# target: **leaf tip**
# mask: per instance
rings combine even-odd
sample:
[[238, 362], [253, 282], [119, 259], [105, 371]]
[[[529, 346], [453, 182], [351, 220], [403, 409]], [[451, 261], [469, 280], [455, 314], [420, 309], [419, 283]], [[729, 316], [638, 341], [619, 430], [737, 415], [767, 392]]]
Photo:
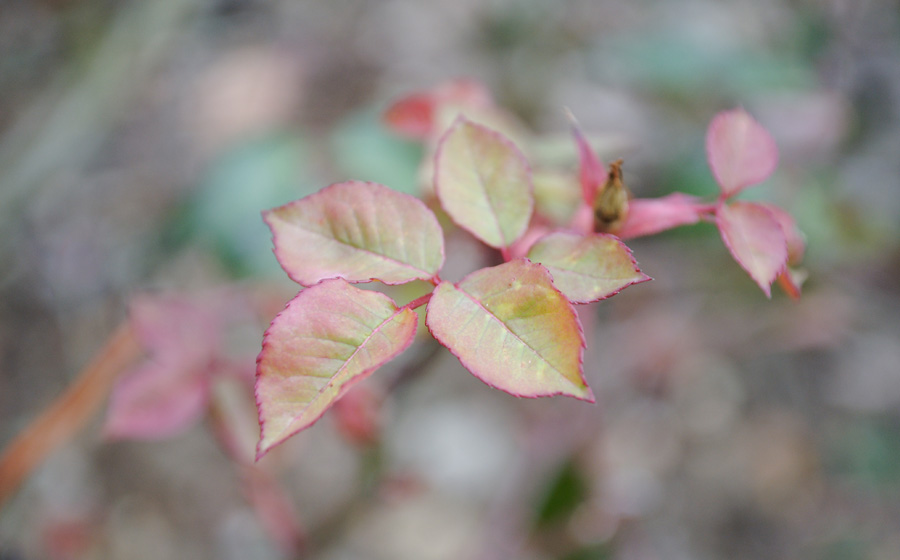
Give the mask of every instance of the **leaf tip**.
[[585, 392], [583, 396], [577, 396], [573, 395], [574, 398], [581, 400], [590, 404], [596, 404], [596, 399], [594, 394], [590, 387], [586, 385], [585, 388]]

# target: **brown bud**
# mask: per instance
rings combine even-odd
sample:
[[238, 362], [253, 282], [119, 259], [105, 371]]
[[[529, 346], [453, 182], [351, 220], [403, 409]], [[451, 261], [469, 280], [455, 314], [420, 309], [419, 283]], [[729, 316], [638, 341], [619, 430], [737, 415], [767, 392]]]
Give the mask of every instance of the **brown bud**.
[[623, 181], [621, 167], [624, 161], [619, 159], [610, 164], [607, 179], [596, 195], [594, 202], [594, 229], [598, 232], [616, 233], [626, 220], [628, 213], [629, 190]]

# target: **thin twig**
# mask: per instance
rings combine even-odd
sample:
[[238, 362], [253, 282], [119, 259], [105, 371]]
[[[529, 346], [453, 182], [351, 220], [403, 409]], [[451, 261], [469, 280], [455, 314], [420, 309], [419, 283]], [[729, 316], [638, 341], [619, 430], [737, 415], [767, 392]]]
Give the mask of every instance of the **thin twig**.
[[80, 373], [72, 385], [14, 439], [0, 455], [0, 506], [10, 497], [30, 474], [48, 455], [75, 435], [93, 415], [106, 398], [117, 375], [139, 357], [142, 351], [129, 325], [126, 321], [111, 335], [104, 346]]

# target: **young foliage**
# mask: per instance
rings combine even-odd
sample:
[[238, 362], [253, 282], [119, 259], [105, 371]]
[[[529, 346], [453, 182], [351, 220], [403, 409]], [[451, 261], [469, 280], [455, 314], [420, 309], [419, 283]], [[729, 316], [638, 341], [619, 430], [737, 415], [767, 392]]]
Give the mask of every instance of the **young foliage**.
[[552, 275], [554, 284], [571, 302], [583, 304], [601, 300], [616, 294], [628, 286], [650, 280], [650, 277], [641, 272], [629, 249], [615, 236], [607, 234], [595, 234], [585, 236], [559, 231], [547, 235], [538, 240], [529, 250], [528, 258], [545, 266]]
[[[306, 286], [269, 325], [258, 360], [256, 394], [262, 432], [257, 456], [312, 424], [354, 384], [410, 346], [418, 326], [414, 309], [427, 303], [425, 325], [436, 340], [450, 350], [471, 373], [490, 386], [520, 397], [564, 395], [591, 402], [595, 399], [583, 375], [584, 334], [573, 305], [601, 301], [629, 286], [649, 280], [620, 238], [638, 237], [705, 220], [716, 223], [731, 254], [767, 294], [776, 277], [792, 296], [799, 295], [799, 273], [787, 267], [803, 255], [803, 239], [789, 214], [771, 205], [729, 200], [741, 190], [770, 176], [778, 156], [770, 135], [743, 110], [720, 113], [709, 126], [707, 148], [710, 166], [723, 192], [712, 204], [678, 192], [659, 199], [630, 199], [619, 160], [606, 169], [572, 119], [579, 170], [553, 188], [581, 189], [563, 197], [579, 204], [552, 214], [570, 221], [567, 226], [536, 210], [531, 168], [525, 156], [509, 138], [483, 124], [485, 115], [503, 115], [483, 89], [471, 82], [458, 82], [404, 98], [390, 108], [385, 120], [395, 131], [421, 139], [434, 150], [433, 187], [438, 203], [454, 223], [500, 253], [505, 263], [472, 272], [459, 282], [441, 281], [444, 235], [433, 213], [421, 201], [378, 184], [353, 181], [330, 186], [320, 192], [263, 214], [272, 232], [276, 257], [292, 279]], [[423, 279], [436, 287], [401, 308], [386, 295], [357, 288], [350, 284], [375, 280], [392, 285]], [[472, 112], [477, 120], [454, 114], [452, 123], [447, 119], [450, 110]]]
[[534, 200], [529, 167], [521, 151], [501, 134], [460, 117], [442, 137], [435, 159], [435, 190], [442, 206], [454, 222], [491, 247], [506, 250], [525, 232], [532, 215]]
[[301, 285], [310, 286], [326, 278], [342, 278], [352, 283], [378, 281], [388, 284], [401, 284], [417, 279], [426, 280], [434, 276], [443, 264], [443, 237], [435, 216], [420, 200], [378, 184], [351, 181], [332, 185], [315, 194], [264, 213], [264, 219], [272, 230], [276, 257], [290, 277]]
[[788, 254], [785, 235], [778, 221], [768, 209], [758, 204], [747, 202], [735, 202], [730, 204], [720, 206], [716, 213], [718, 226], [725, 244], [735, 259], [748, 273], [768, 297], [771, 297], [770, 286], [784, 268]]
[[263, 349], [258, 359], [256, 392], [261, 430], [258, 457], [295, 433], [311, 425], [355, 383], [363, 379], [409, 346], [415, 334], [418, 320], [416, 313], [408, 308], [400, 308], [386, 295], [357, 288], [340, 279], [329, 279], [300, 292], [272, 322], [263, 339]]
[[[131, 329], [150, 356], [145, 362], [124, 373], [113, 388], [105, 421], [104, 434], [110, 439], [158, 439], [173, 436], [190, 426], [206, 411], [210, 397], [210, 388], [215, 375], [243, 373], [243, 363], [222, 353], [223, 330], [239, 313], [233, 297], [220, 294], [209, 294], [196, 298], [169, 296], [164, 297], [142, 296], [132, 302], [130, 312]], [[223, 309], [218, 303], [230, 298], [231, 307]]]
[[723, 196], [728, 197], [734, 196], [746, 187], [762, 182], [771, 175], [777, 164], [778, 154], [776, 145], [770, 134], [743, 109], [722, 112], [715, 116], [708, 129], [706, 147], [709, 164], [716, 179], [722, 190]]
[[457, 356], [465, 367], [485, 383], [517, 396], [530, 397], [565, 395], [593, 402], [593, 396], [583, 377], [582, 358], [584, 343], [581, 327], [572, 305], [553, 284], [549, 273], [544, 267], [524, 259], [517, 259], [501, 265], [473, 272], [457, 284], [443, 282], [436, 288], [427, 308], [426, 325], [435, 338]]

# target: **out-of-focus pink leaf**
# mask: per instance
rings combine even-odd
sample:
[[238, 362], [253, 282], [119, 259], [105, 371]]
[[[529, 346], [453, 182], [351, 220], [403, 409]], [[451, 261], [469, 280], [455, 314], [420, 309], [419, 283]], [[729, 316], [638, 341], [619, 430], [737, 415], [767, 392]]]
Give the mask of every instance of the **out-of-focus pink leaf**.
[[658, 233], [675, 227], [697, 223], [708, 205], [702, 203], [695, 197], [679, 193], [674, 193], [657, 199], [631, 199], [629, 206], [629, 215], [618, 234], [621, 239], [629, 239]]
[[197, 420], [205, 411], [209, 398], [209, 370], [180, 363], [148, 361], [137, 369], [127, 373], [115, 387], [112, 393], [104, 430], [105, 436], [111, 439], [160, 439], [175, 435]]
[[444, 260], [442, 231], [433, 213], [418, 199], [375, 183], [352, 181], [331, 185], [317, 193], [264, 213], [264, 218], [272, 231], [276, 257], [291, 279], [307, 287], [327, 278], [343, 278], [349, 282], [366, 282], [378, 280], [388, 284], [399, 284], [418, 279], [429, 280], [440, 270]]
[[395, 132], [404, 136], [416, 139], [426, 139], [432, 134], [435, 116], [435, 100], [433, 95], [429, 93], [421, 93], [417, 92], [406, 96], [398, 100], [389, 106], [383, 117], [385, 124]]
[[731, 204], [721, 204], [717, 210], [717, 223], [724, 243], [740, 266], [746, 270], [767, 296], [771, 297], [770, 285], [785, 268], [788, 255], [786, 239], [780, 223], [767, 208], [755, 203], [738, 201]]
[[334, 405], [332, 411], [338, 431], [349, 441], [359, 446], [368, 446], [378, 441], [380, 434], [382, 395], [363, 384], [354, 387], [339, 399]]
[[435, 189], [441, 204], [453, 221], [492, 247], [506, 249], [524, 234], [532, 215], [534, 203], [533, 190], [528, 164], [519, 149], [501, 134], [460, 117], [442, 138], [435, 159]]
[[573, 116], [569, 115], [571, 122], [579, 159], [579, 179], [582, 189], [583, 202], [589, 207], [593, 207], [597, 192], [607, 178], [607, 172], [604, 166], [583, 134]]
[[105, 435], [110, 438], [154, 439], [172, 436], [187, 427], [202, 415], [208, 402], [210, 366], [220, 344], [224, 314], [217, 310], [215, 297], [196, 296], [196, 298], [143, 296], [134, 299], [130, 307], [130, 322], [139, 340], [151, 357], [132, 371], [123, 374], [112, 391], [104, 429]]
[[593, 396], [583, 377], [584, 337], [573, 306], [552, 283], [551, 276], [543, 266], [524, 259], [517, 259], [501, 265], [473, 272], [457, 284], [442, 282], [436, 289], [427, 307], [426, 324], [436, 339], [453, 353], [469, 371], [487, 384], [516, 396], [527, 397], [565, 395], [592, 402]]
[[594, 232], [594, 228], [595, 216], [593, 206], [581, 205], [576, 209], [568, 225], [569, 229], [586, 235]]
[[596, 234], [585, 236], [564, 232], [555, 232], [545, 236], [534, 244], [528, 254], [529, 259], [546, 267], [552, 275], [554, 285], [573, 303], [587, 303], [604, 299], [616, 294], [628, 286], [650, 280], [650, 277], [641, 272], [629, 248], [616, 237], [608, 234]]
[[552, 231], [552, 228], [546, 224], [533, 222], [529, 227], [525, 234], [510, 247], [509, 254], [511, 259], [516, 258], [525, 257], [535, 242]]
[[794, 265], [801, 262], [805, 252], [806, 244], [805, 237], [798, 227], [792, 215], [776, 205], [769, 203], [756, 203], [767, 209], [774, 216], [781, 226], [786, 238], [788, 253], [788, 264]]
[[429, 91], [415, 92], [400, 99], [389, 106], [384, 115], [385, 124], [399, 134], [421, 140], [425, 140], [439, 134], [439, 114], [445, 107], [455, 107], [461, 110], [469, 108], [480, 109], [492, 106], [493, 100], [488, 90], [481, 83], [468, 79], [458, 79], [444, 83]]
[[776, 145], [770, 134], [742, 108], [716, 114], [707, 131], [706, 146], [708, 161], [713, 173], [725, 196], [730, 197], [747, 187], [761, 182], [770, 176], [777, 164], [778, 154]]
[[221, 301], [219, 294], [200, 294], [194, 297], [180, 296], [154, 296], [150, 295], [134, 297], [129, 306], [129, 321], [142, 345], [160, 361], [173, 362], [191, 362], [193, 366], [197, 360], [205, 361], [220, 345], [224, 315], [218, 308]]
[[300, 292], [272, 322], [264, 337], [262, 350], [258, 358], [256, 392], [261, 430], [257, 459], [263, 456], [269, 449], [316, 422], [323, 413], [355, 383], [363, 379], [404, 350], [413, 340], [417, 324], [417, 313], [407, 308], [399, 308], [387, 295], [357, 288], [340, 279], [329, 279]]

